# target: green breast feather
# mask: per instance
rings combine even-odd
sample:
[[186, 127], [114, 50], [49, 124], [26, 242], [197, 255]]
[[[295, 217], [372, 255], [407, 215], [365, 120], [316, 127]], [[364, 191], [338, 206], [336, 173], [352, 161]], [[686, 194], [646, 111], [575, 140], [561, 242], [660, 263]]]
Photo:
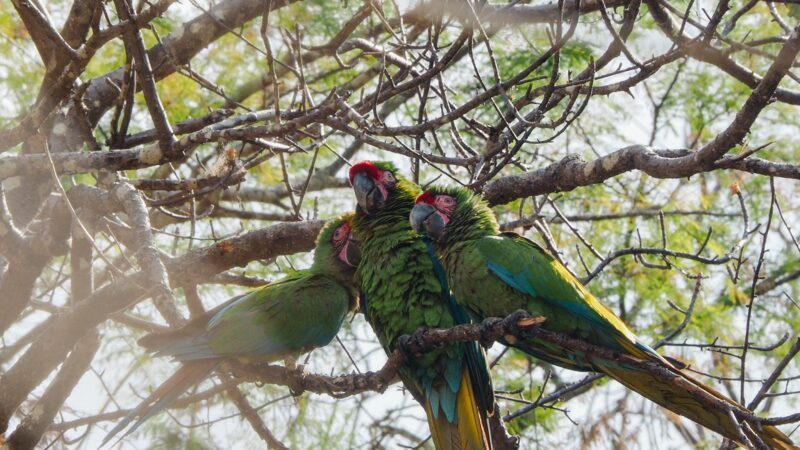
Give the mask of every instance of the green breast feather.
[[[399, 178], [397, 189], [382, 212], [373, 216], [359, 215], [354, 221], [354, 231], [361, 244], [362, 259], [356, 275], [362, 286], [362, 301], [365, 305], [365, 312], [380, 342], [387, 352], [393, 351], [398, 337], [405, 334], [409, 335], [424, 327], [449, 328], [456, 324], [447, 300], [449, 293], [436, 276], [431, 256], [425, 244], [409, 225], [408, 216], [419, 188]], [[423, 398], [427, 398], [436, 416], [440, 407], [450, 419], [455, 420], [455, 396], [460, 384], [465, 361], [465, 345], [455, 344], [446, 346], [417, 358], [407, 367], [401, 369], [401, 378], [418, 401], [424, 403]], [[482, 369], [488, 381], [488, 373], [484, 361]]]

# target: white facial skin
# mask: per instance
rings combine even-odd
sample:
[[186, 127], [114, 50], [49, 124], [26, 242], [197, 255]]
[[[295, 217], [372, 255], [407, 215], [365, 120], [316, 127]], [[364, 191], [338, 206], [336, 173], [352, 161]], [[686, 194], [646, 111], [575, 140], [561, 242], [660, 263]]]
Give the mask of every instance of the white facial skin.
[[396, 182], [396, 179], [392, 173], [388, 171], [380, 171], [379, 177], [375, 180], [377, 188], [379, 189], [384, 199], [388, 199], [388, 189], [393, 187]]
[[454, 197], [447, 195], [436, 195], [432, 204], [442, 219], [445, 225], [449, 223], [451, 214], [452, 214], [456, 207], [457, 203], [456, 199]]
[[347, 255], [351, 230], [350, 226], [347, 222], [341, 225], [334, 231], [332, 239], [332, 244], [335, 250], [338, 259], [351, 267], [354, 265], [348, 260]]

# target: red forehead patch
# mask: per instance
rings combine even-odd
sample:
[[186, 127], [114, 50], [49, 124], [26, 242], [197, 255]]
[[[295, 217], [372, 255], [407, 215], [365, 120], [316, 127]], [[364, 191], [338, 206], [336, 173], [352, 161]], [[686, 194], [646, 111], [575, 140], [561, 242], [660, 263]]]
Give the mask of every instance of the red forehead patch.
[[425, 203], [433, 205], [435, 198], [430, 192], [426, 191], [418, 196], [416, 200], [416, 203]]
[[380, 170], [370, 161], [362, 161], [350, 167], [349, 172], [349, 178], [351, 185], [356, 174], [363, 172], [366, 172], [368, 176], [374, 180], [378, 179], [380, 174]]

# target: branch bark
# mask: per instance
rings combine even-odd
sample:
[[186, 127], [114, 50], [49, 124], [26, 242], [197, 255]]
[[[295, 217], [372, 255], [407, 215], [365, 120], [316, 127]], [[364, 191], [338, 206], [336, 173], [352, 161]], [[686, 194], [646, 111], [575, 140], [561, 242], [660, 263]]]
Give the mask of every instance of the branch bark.
[[800, 165], [773, 162], [754, 157], [743, 159], [732, 156], [726, 156], [712, 162], [710, 166], [703, 165], [703, 158], [696, 157], [697, 152], [681, 149], [655, 149], [642, 145], [633, 145], [613, 152], [588, 162], [578, 155], [572, 154], [566, 156], [559, 161], [537, 170], [498, 178], [487, 185], [483, 192], [485, 199], [492, 205], [505, 204], [519, 198], [569, 191], [579, 187], [593, 185], [630, 171], [638, 170], [657, 178], [682, 178], [720, 168], [731, 169], [772, 176], [800, 180]]
[[80, 379], [84, 375], [100, 344], [99, 336], [95, 333], [89, 333], [78, 342], [52, 383], [50, 384], [42, 397], [9, 437], [6, 443], [11, 450], [33, 449], [36, 445], [59, 411], [62, 405]]
[[[0, 377], [0, 433], [4, 432], [13, 413], [27, 396], [65, 357], [74, 344], [83, 336], [108, 319], [109, 315], [146, 298], [148, 278], [144, 272], [138, 272], [118, 279], [97, 290], [89, 297], [79, 302], [68, 312], [55, 315], [48, 320], [47, 332], [36, 340], [16, 363]], [[167, 262], [166, 267], [175, 285], [196, 284], [212, 275], [237, 266], [243, 266], [254, 260], [267, 259], [282, 255], [311, 250], [314, 246], [314, 241], [324, 221], [309, 221], [281, 224], [216, 243]]]

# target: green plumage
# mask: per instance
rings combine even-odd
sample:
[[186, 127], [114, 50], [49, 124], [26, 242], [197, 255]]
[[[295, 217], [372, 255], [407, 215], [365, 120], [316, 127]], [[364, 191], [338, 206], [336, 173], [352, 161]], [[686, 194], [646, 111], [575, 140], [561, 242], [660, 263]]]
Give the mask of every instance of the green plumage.
[[[361, 249], [361, 263], [358, 268], [357, 277], [361, 285], [364, 313], [387, 353], [393, 352], [398, 336], [412, 334], [422, 328], [448, 328], [469, 320], [468, 315], [450, 296], [442, 268], [438, 278], [434, 265], [438, 263], [433, 252], [410, 226], [407, 217], [421, 188], [399, 176], [395, 167], [387, 163], [374, 163], [379, 169], [391, 171], [397, 179], [396, 185], [389, 194], [386, 205], [380, 212], [370, 215], [358, 211], [353, 222], [353, 228]], [[476, 343], [447, 345], [421, 356], [400, 370], [401, 379], [418, 402], [430, 408], [429, 417], [435, 442], [440, 446], [433, 422], [444, 416], [450, 424], [458, 422], [456, 400], [460, 389], [474, 389], [473, 395], [478, 402], [483, 421], [493, 407], [493, 395], [488, 371], [482, 351]], [[453, 443], [451, 448], [484, 448], [471, 445]], [[462, 383], [462, 375], [466, 372], [470, 378], [468, 383]]]
[[290, 273], [280, 280], [232, 299], [179, 330], [167, 333], [149, 335], [140, 341], [141, 345], [183, 361], [235, 356], [256, 360], [272, 361], [327, 345], [337, 333], [345, 316], [357, 303], [353, 280], [354, 269], [337, 259], [331, 243], [334, 231], [353, 216], [345, 215], [328, 223], [318, 237], [313, 263], [309, 268]]
[[[639, 340], [614, 313], [601, 303], [551, 255], [531, 241], [513, 233], [500, 233], [494, 214], [483, 201], [465, 189], [436, 187], [429, 190], [432, 195], [444, 194], [456, 198], [457, 204], [445, 233], [434, 245], [441, 258], [455, 296], [462, 304], [478, 317], [502, 317], [521, 309], [547, 318], [544, 328], [640, 357], [646, 354], [661, 358]], [[545, 360], [576, 370], [593, 370], [592, 363], [579, 356], [535, 340], [528, 350]]]
[[[455, 198], [456, 205], [443, 232], [436, 241], [435, 248], [442, 261], [455, 297], [478, 318], [503, 317], [521, 309], [535, 316], [545, 316], [543, 328], [663, 366], [676, 377], [682, 378], [725, 402], [733, 409], [744, 410], [741, 406], [680, 371], [642, 341], [607, 307], [598, 300], [552, 256], [532, 241], [511, 233], [500, 233], [495, 217], [485, 202], [465, 189], [436, 187], [428, 190], [432, 197], [446, 195]], [[592, 370], [604, 373], [649, 399], [679, 414], [689, 418], [733, 440], [738, 440], [738, 435], [724, 411], [713, 411], [706, 407], [689, 393], [672, 383], [666, 383], [637, 368], [588, 354], [579, 354], [538, 339], [532, 338], [510, 343], [531, 355], [554, 364], [574, 370]], [[774, 427], [764, 427], [761, 438], [774, 448], [795, 448], [789, 439]]]
[[263, 357], [270, 360], [279, 359], [288, 354], [302, 353], [314, 348], [327, 345], [336, 334], [353, 301], [353, 296], [345, 286], [326, 274], [307, 271], [302, 271], [290, 275], [264, 289], [257, 290], [242, 298], [208, 324], [209, 346], [215, 355], [223, 355]]
[[328, 223], [317, 238], [317, 245], [312, 266], [307, 269], [291, 273], [282, 279], [232, 299], [196, 318], [178, 330], [151, 334], [142, 338], [139, 344], [161, 356], [170, 356], [183, 363], [180, 369], [160, 386], [108, 433], [104, 443], [139, 417], [126, 434], [130, 434], [147, 419], [165, 408], [183, 392], [209, 375], [224, 358], [232, 358], [269, 362], [300, 354], [328, 344], [337, 334], [346, 315], [355, 309], [358, 303], [353, 281], [354, 268], [339, 259], [333, 245], [334, 232], [349, 221], [353, 214], [346, 214]]

